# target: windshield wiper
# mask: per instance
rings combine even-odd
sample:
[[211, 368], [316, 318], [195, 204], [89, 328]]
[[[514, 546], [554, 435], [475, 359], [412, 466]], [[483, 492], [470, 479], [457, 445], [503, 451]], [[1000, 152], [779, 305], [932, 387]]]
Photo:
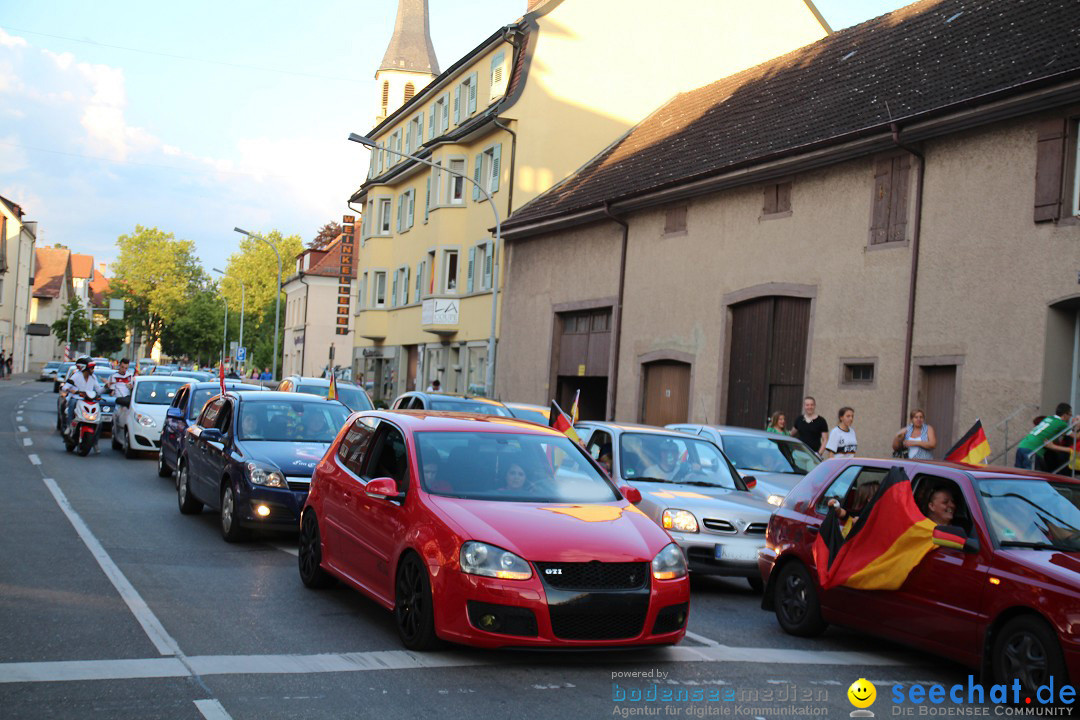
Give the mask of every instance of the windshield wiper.
[[642, 477], [623, 478], [629, 481], [638, 482], [651, 482], [673, 484], [679, 484], [671, 480], [656, 477], [640, 476]]
[[1068, 549], [1046, 542], [1012, 541], [1002, 541], [998, 544], [1002, 547], [1013, 547], [1039, 549], [1044, 549], [1068, 551]]
[[718, 483], [714, 483], [705, 481], [682, 481], [677, 483], [687, 485], [705, 487], [715, 487], [725, 489], [735, 489], [723, 485]]

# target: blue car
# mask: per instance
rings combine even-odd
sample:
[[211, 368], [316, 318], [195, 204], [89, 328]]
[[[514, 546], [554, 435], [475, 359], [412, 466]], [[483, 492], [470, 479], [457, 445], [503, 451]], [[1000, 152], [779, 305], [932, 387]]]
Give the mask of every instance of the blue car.
[[313, 472], [349, 416], [349, 409], [340, 402], [306, 394], [269, 391], [229, 391], [207, 402], [194, 424], [187, 429], [178, 463], [177, 495], [180, 513], [198, 514], [205, 505], [220, 512], [220, 532], [227, 542], [241, 541], [254, 529], [297, 531]]
[[[168, 477], [174, 474], [183, 439], [188, 427], [194, 423], [206, 402], [220, 393], [220, 380], [211, 382], [194, 382], [181, 388], [176, 394], [166, 414], [161, 437], [158, 461], [158, 476]], [[262, 386], [247, 384], [234, 380], [225, 380], [226, 389], [264, 391]]]

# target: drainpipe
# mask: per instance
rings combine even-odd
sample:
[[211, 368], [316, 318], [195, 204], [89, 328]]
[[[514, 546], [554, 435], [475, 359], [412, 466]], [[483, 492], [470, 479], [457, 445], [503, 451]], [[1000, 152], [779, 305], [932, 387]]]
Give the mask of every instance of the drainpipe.
[[298, 279], [305, 287], [305, 307], [303, 324], [304, 330], [304, 340], [301, 347], [301, 365], [299, 375], [304, 376], [306, 352], [306, 334], [308, 322], [308, 313], [310, 288], [304, 279], [304, 274], [302, 271], [298, 273]]
[[609, 387], [609, 397], [607, 419], [612, 422], [615, 418], [615, 408], [617, 396], [622, 323], [628, 238], [628, 223], [611, 213], [609, 203], [605, 201], [603, 208], [605, 215], [614, 222], [622, 226], [622, 230], [617, 297], [616, 306], [614, 336], [612, 366], [613, 370]]
[[516, 158], [517, 133], [502, 123], [497, 115], [493, 119], [493, 123], [510, 134], [512, 139], [510, 161], [510, 168], [508, 186], [506, 217], [509, 218], [512, 212], [513, 203], [513, 198]]
[[897, 123], [891, 123], [892, 139], [895, 145], [916, 158], [918, 162], [917, 185], [915, 200], [915, 213], [911, 249], [911, 263], [909, 277], [909, 285], [903, 371], [901, 413], [901, 426], [906, 426], [910, 392], [913, 344], [913, 330], [919, 263], [919, 254], [921, 234], [921, 221], [925, 162], [924, 154], [912, 147], [902, 142], [900, 137], [901, 129]]

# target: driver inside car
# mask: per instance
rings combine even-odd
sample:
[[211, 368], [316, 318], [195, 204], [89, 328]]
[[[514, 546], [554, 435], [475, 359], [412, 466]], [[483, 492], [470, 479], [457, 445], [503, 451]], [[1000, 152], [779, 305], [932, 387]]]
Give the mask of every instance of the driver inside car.
[[673, 441], [665, 439], [659, 445], [655, 462], [643, 471], [642, 476], [667, 480], [672, 480], [676, 475], [678, 468], [678, 450], [676, 445]]

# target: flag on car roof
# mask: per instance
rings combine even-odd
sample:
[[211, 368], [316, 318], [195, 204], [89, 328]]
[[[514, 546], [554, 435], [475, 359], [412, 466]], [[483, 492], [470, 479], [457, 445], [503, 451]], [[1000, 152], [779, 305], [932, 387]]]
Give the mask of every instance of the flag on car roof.
[[219, 367], [219, 379], [222, 396], [226, 393], [225, 379], [225, 375], [224, 362], [222, 361]]
[[570, 415], [571, 424], [576, 425], [579, 419], [579, 407], [580, 389], [578, 389], [575, 394], [574, 400], [571, 408]]
[[896, 590], [902, 585], [911, 571], [933, 547], [934, 523], [923, 515], [916, 505], [910, 480], [902, 468], [892, 467], [876, 492], [845, 534], [834, 508], [830, 508], [813, 544], [813, 554], [820, 584], [823, 590], [839, 586], [870, 590]]
[[574, 429], [573, 425], [553, 398], [549, 412], [549, 426], [558, 430], [575, 442], [581, 443], [580, 439]]
[[990, 454], [991, 450], [980, 419], [977, 419], [974, 424], [967, 432], [946, 454], [944, 459], [948, 461], [972, 464], [985, 464], [985, 460]]
[[330, 378], [329, 387], [327, 395], [327, 400], [338, 400], [338, 396], [336, 376], [334, 373], [331, 373]]

